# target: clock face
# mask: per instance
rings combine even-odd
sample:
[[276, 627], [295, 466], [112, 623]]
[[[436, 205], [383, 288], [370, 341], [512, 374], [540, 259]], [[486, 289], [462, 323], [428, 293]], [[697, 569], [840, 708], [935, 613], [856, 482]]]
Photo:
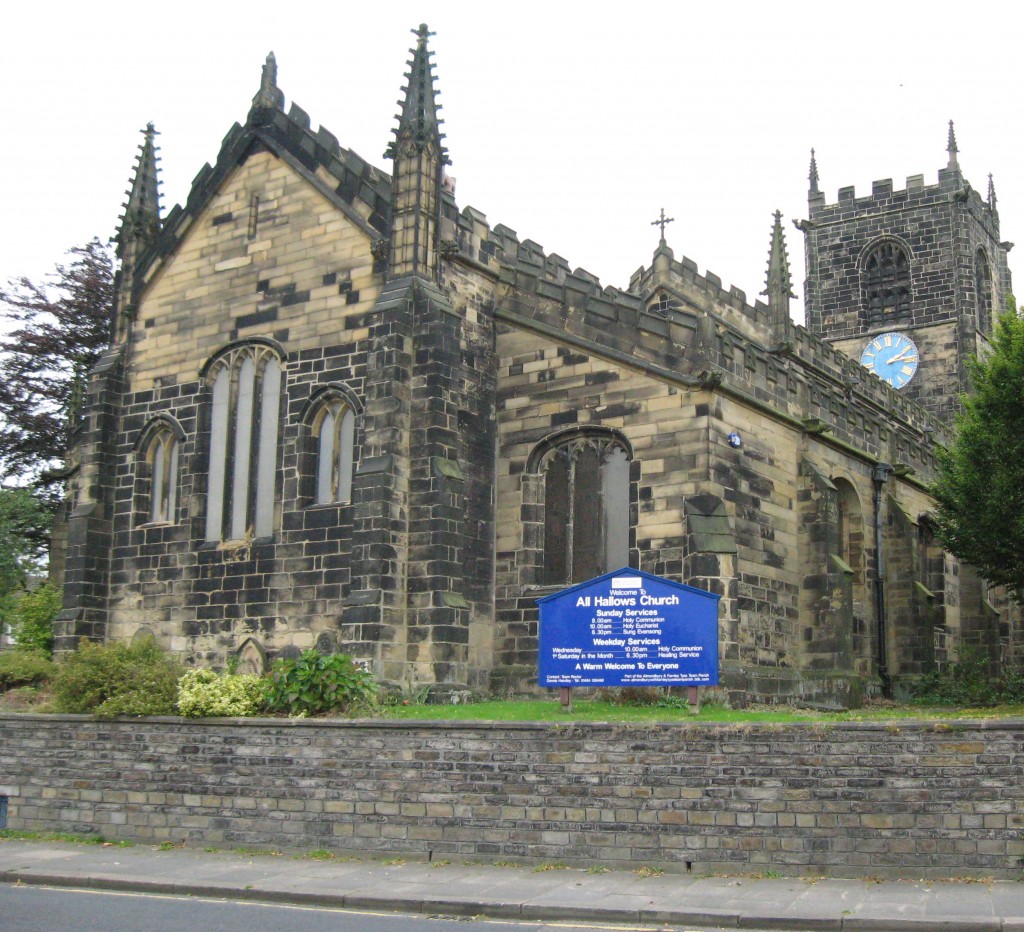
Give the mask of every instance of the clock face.
[[895, 332], [887, 332], [872, 338], [865, 346], [861, 354], [860, 361], [868, 370], [898, 390], [908, 384], [916, 372], [919, 364], [919, 352], [915, 343], [903, 333]]

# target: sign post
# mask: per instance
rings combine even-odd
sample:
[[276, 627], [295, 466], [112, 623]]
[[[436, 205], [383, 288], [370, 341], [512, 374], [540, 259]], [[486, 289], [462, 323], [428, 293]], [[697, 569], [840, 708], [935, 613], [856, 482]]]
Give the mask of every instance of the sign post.
[[718, 595], [637, 570], [625, 568], [576, 585], [538, 600], [540, 611], [539, 644], [539, 685], [560, 689], [562, 705], [570, 708], [572, 687], [645, 686], [686, 686], [692, 712], [698, 709], [698, 686], [718, 685]]

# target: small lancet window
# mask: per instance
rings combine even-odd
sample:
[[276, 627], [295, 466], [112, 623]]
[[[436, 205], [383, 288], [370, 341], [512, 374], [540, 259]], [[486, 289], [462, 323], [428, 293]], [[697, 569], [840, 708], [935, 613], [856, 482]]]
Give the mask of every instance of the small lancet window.
[[179, 447], [177, 439], [169, 429], [160, 429], [154, 436], [148, 446], [146, 457], [150, 470], [149, 522], [176, 523], [178, 467]]
[[871, 249], [866, 256], [863, 267], [863, 282], [865, 306], [871, 323], [886, 322], [907, 316], [910, 310], [911, 292], [910, 260], [907, 251], [896, 241], [884, 240]]
[[314, 421], [313, 432], [316, 443], [316, 504], [344, 503], [351, 501], [355, 432], [355, 416], [351, 408], [343, 399], [335, 397], [324, 404]]

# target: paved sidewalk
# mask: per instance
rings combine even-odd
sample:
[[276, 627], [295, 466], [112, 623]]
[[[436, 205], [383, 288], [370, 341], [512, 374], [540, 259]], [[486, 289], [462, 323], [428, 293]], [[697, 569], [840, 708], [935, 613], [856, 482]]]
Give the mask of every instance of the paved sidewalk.
[[534, 870], [530, 868], [415, 862], [392, 864], [371, 860], [312, 860], [289, 856], [247, 855], [191, 849], [160, 850], [142, 844], [127, 848], [39, 841], [4, 840], [0, 842], [0, 881], [280, 902], [430, 914], [469, 915], [530, 920], [580, 920], [653, 927], [764, 928], [799, 930], [918, 930], [928, 932], [1024, 932], [1024, 883], [884, 882], [664, 875], [645, 877], [628, 871]]

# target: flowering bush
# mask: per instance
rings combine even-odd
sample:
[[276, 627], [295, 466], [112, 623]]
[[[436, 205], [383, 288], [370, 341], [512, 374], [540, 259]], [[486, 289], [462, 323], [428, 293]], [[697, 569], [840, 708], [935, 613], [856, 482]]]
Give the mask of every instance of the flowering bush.
[[249, 674], [220, 673], [207, 668], [189, 670], [178, 680], [177, 708], [181, 715], [188, 717], [241, 717], [258, 715], [263, 709], [265, 702], [265, 681], [260, 677]]

